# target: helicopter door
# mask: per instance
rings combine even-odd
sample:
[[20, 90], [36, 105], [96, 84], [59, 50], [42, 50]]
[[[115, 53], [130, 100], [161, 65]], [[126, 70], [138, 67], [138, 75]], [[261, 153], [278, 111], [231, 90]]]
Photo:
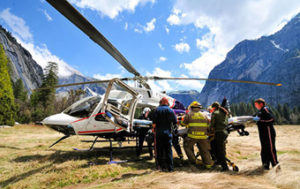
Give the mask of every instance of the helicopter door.
[[[119, 132], [123, 130], [129, 131], [132, 130], [132, 125], [134, 117], [135, 109], [137, 103], [138, 93], [133, 89], [125, 83], [118, 79], [113, 79], [108, 85], [106, 92], [104, 96], [102, 107], [101, 107], [99, 112], [105, 112], [106, 115], [104, 120], [101, 121], [106, 121], [110, 123], [111, 127], [114, 128], [115, 132]], [[100, 117], [99, 115], [96, 119]]]

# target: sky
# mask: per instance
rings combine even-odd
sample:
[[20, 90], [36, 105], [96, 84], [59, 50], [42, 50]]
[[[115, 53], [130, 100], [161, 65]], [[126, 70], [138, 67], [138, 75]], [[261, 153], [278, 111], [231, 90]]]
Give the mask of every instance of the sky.
[[[82, 14], [113, 44], [142, 75], [152, 75], [168, 77], [208, 77], [209, 72], [226, 58], [226, 54], [239, 42], [246, 39], [256, 39], [264, 35], [270, 35], [281, 29], [293, 16], [300, 12], [300, 0], [294, 0], [208, 0], [80, 0], [68, 0]], [[59, 77], [67, 77], [74, 73], [98, 79], [107, 79], [115, 77], [125, 77], [132, 76], [115, 60], [44, 0], [0, 0], [0, 24], [15, 36], [17, 41], [31, 53], [35, 61], [44, 68], [50, 60], [59, 63]], [[193, 89], [201, 91], [205, 82], [193, 81], [164, 81], [154, 82], [150, 81], [150, 85], [155, 89], [168, 91]]]

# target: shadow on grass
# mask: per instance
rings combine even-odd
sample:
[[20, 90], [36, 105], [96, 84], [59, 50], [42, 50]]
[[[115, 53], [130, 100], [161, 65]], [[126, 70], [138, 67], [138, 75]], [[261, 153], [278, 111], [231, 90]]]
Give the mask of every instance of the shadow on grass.
[[[60, 164], [69, 161], [75, 161], [86, 160], [85, 164], [79, 166], [78, 168], [87, 168], [91, 166], [98, 166], [105, 165], [109, 162], [110, 156], [109, 150], [105, 149], [98, 149], [94, 151], [67, 151], [55, 150], [51, 149], [52, 153], [45, 155], [27, 155], [18, 157], [11, 161], [18, 162], [27, 162], [36, 161], [40, 163], [49, 163], [49, 165], [12, 177], [0, 183], [0, 186], [4, 187], [9, 184], [17, 182], [31, 175], [33, 175], [43, 170], [56, 164]], [[132, 173], [125, 174], [118, 178], [114, 179], [114, 181], [120, 180], [124, 180], [128, 178], [145, 175], [157, 170], [156, 167], [155, 160], [148, 160], [148, 151], [144, 150], [143, 159], [137, 159], [136, 156], [135, 149], [123, 149], [117, 150], [116, 148], [113, 152], [113, 160], [116, 161], [123, 160], [127, 160], [126, 162], [118, 164], [121, 166], [127, 168], [131, 168], [134, 170], [142, 170], [146, 171], [140, 174]], [[174, 162], [175, 171], [192, 173], [202, 173], [213, 172], [206, 170], [194, 165], [190, 165], [187, 160], [184, 161], [184, 165], [180, 167], [179, 164], [181, 163], [179, 159], [175, 157]]]
[[257, 167], [256, 167], [252, 169], [249, 169], [245, 171], [240, 172], [239, 175], [252, 176], [256, 176], [263, 175], [265, 172], [262, 168], [261, 166]]
[[0, 145], [0, 148], [5, 148], [10, 149], [19, 150], [21, 149], [13, 146]]
[[120, 178], [116, 178], [110, 181], [113, 181], [111, 182], [125, 180], [133, 177], [137, 177], [147, 175], [153, 172], [151, 171], [146, 171], [144, 172], [139, 174], [135, 173], [131, 173], [123, 174]]
[[[42, 163], [46, 162], [50, 162], [53, 164], [58, 164], [63, 163], [67, 161], [72, 161], [87, 160], [87, 163], [81, 166], [81, 168], [85, 168], [90, 166], [105, 165], [109, 162], [110, 156], [109, 150], [105, 148], [101, 149], [102, 148], [98, 148], [93, 151], [67, 151], [55, 150], [50, 150], [55, 152], [48, 155], [32, 155], [22, 156], [15, 159], [12, 161], [19, 162], [37, 161]], [[122, 163], [117, 163], [124, 167], [130, 167], [139, 170], [146, 169], [150, 169], [154, 171], [156, 170], [155, 160], [148, 160], [148, 153], [146, 153], [143, 159], [137, 159], [136, 156], [135, 149], [118, 149], [120, 150], [115, 149], [113, 152], [113, 160], [119, 162], [125, 161]], [[215, 170], [208, 170], [202, 169], [200, 166], [190, 165], [189, 161], [184, 159], [183, 166], [179, 166], [182, 162], [178, 158], [174, 158], [174, 167], [176, 171], [187, 172], [206, 172], [217, 171]]]
[[0, 188], [3, 187], [3, 188], [11, 184], [15, 183], [28, 177], [37, 173], [41, 172], [43, 170], [48, 168], [52, 166], [53, 165], [49, 164], [47, 165], [46, 165], [42, 167], [35, 169], [29, 171], [16, 176], [14, 176], [4, 181], [0, 182]]

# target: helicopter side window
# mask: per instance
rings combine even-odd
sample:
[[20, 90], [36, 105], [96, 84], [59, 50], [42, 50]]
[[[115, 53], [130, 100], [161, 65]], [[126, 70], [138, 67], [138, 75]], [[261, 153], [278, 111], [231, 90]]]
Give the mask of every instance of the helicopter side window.
[[137, 106], [135, 110], [135, 112], [134, 119], [138, 119], [142, 114], [143, 108], [141, 106]]
[[91, 97], [93, 98], [88, 98], [82, 102], [77, 105], [75, 104], [71, 106], [72, 107], [66, 109], [64, 112], [65, 113], [72, 116], [77, 117], [78, 117], [82, 118], [91, 116], [92, 113], [94, 109], [100, 101], [102, 99], [99, 97]]

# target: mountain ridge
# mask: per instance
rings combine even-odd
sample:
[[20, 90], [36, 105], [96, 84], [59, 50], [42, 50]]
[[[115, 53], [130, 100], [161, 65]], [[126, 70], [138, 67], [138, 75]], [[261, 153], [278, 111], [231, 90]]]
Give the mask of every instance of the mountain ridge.
[[298, 14], [279, 31], [269, 36], [262, 36], [261, 38], [254, 40], [244, 40], [239, 43], [230, 51], [228, 53], [225, 60], [214, 68], [210, 73], [208, 78], [215, 78], [260, 81], [278, 83], [282, 83], [283, 87], [243, 84], [239, 83], [213, 82], [207, 81], [200, 94], [199, 100], [202, 104], [207, 105], [215, 101], [221, 101], [224, 95], [234, 103], [243, 102], [250, 102], [250, 101], [260, 97], [265, 98], [267, 102], [273, 105], [282, 104], [286, 103], [292, 106], [300, 106], [300, 100], [296, 97], [300, 97], [300, 50], [300, 14]]

